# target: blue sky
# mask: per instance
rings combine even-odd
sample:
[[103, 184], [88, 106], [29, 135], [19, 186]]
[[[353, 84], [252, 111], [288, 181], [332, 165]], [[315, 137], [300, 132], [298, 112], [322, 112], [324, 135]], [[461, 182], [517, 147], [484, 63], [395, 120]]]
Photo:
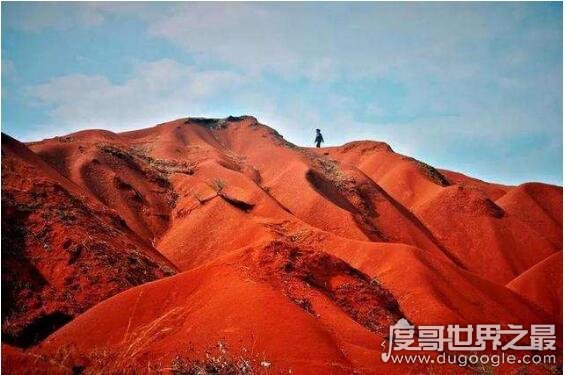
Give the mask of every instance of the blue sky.
[[360, 138], [387, 141], [396, 151], [413, 156], [437, 167], [452, 169], [486, 180], [512, 184], [537, 180], [562, 185], [562, 3], [143, 3], [22, 3], [2, 2], [2, 131], [23, 141], [37, 140], [86, 128], [101, 128], [117, 131], [134, 129], [189, 115], [219, 117], [243, 114], [253, 115], [298, 145], [313, 145], [314, 128], [322, 128], [327, 145], [337, 145]]

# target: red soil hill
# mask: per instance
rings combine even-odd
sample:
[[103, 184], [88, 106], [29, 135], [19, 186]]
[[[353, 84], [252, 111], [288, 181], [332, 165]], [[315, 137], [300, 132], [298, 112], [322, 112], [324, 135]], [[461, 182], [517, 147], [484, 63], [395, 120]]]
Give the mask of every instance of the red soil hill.
[[[244, 373], [249, 366], [263, 372], [324, 373], [398, 373], [432, 371], [449, 373], [471, 369], [391, 365], [380, 362], [379, 355], [388, 325], [403, 317], [415, 324], [530, 323], [561, 323], [558, 264], [562, 248], [561, 187], [530, 183], [516, 187], [491, 184], [450, 171], [438, 170], [417, 160], [395, 153], [387, 144], [369, 141], [353, 142], [340, 147], [317, 149], [297, 147], [251, 116], [222, 119], [185, 118], [141, 130], [117, 134], [96, 129], [28, 144], [31, 151], [18, 143], [28, 159], [72, 194], [94, 207], [87, 212], [98, 219], [80, 218], [76, 226], [59, 228], [54, 232], [72, 237], [75, 230], [84, 233], [103, 221], [115, 230], [110, 238], [100, 228], [94, 238], [107, 244], [108, 265], [91, 263], [89, 272], [102, 278], [99, 291], [81, 288], [80, 296], [89, 296], [90, 305], [118, 292], [106, 279], [125, 278], [134, 271], [124, 269], [116, 254], [126, 254], [133, 242], [157, 268], [144, 263], [148, 282], [164, 276], [159, 269], [182, 270], [181, 274], [135, 287], [105, 300], [60, 329], [32, 349], [9, 356], [24, 369], [29, 355], [68, 370], [109, 371], [124, 367], [134, 372], [162, 369], [193, 370], [212, 361]], [[45, 262], [58, 270], [66, 269], [56, 257], [44, 255]], [[66, 208], [54, 192], [50, 210]], [[66, 253], [61, 239], [52, 243], [55, 253]], [[10, 234], [28, 252], [35, 247]], [[26, 180], [21, 173], [8, 180], [14, 184]], [[25, 300], [25, 296], [15, 293], [14, 300]], [[33, 308], [20, 315], [33, 317]], [[8, 195], [6, 203], [18, 202]]]

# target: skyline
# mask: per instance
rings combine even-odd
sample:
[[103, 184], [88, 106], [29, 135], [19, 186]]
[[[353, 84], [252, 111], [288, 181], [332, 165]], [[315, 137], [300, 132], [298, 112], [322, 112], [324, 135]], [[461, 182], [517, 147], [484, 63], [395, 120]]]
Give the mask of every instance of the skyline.
[[314, 128], [321, 128], [328, 146], [363, 139], [388, 142], [395, 151], [415, 157], [438, 168], [455, 170], [484, 180], [509, 184], [538, 181], [562, 185], [562, 3], [225, 3], [2, 3], [2, 11], [2, 131], [23, 141], [37, 140], [89, 128], [102, 128], [118, 132], [136, 129], [186, 116], [223, 117], [247, 114], [276, 129], [290, 141], [302, 146], [313, 146]]

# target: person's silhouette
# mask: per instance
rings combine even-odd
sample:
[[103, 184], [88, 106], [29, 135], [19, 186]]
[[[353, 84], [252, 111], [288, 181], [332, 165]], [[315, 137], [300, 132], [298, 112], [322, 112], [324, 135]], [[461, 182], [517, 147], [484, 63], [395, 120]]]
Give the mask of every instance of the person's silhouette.
[[316, 135], [315, 139], [316, 147], [319, 148], [321, 147], [321, 143], [325, 142], [324, 141], [323, 137], [321, 133], [320, 129], [316, 129]]

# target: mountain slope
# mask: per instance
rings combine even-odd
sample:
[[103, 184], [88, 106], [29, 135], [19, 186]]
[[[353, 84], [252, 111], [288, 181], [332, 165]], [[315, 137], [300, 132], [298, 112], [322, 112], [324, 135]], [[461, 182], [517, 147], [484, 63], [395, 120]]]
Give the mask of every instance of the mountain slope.
[[[417, 325], [494, 323], [499, 324], [559, 323], [556, 305], [560, 298], [551, 290], [560, 284], [555, 269], [562, 246], [561, 187], [530, 183], [516, 187], [491, 184], [453, 172], [438, 169], [393, 151], [386, 143], [367, 141], [354, 142], [338, 147], [317, 149], [294, 146], [273, 130], [249, 116], [222, 119], [185, 118], [122, 134], [93, 129], [28, 144], [29, 149], [13, 140], [25, 162], [3, 162], [11, 191], [2, 198], [7, 207], [23, 204], [36, 195], [32, 187], [42, 185], [21, 171], [10, 176], [12, 165], [33, 165], [32, 175], [53, 180], [67, 193], [65, 200], [57, 189], [45, 190], [41, 211], [32, 213], [32, 226], [56, 226], [57, 241], [51, 241], [51, 253], [41, 253], [38, 245], [7, 231], [15, 245], [44, 259], [40, 274], [57, 274], [62, 268], [77, 278], [67, 262], [64, 235], [78, 242], [79, 235], [106, 244], [104, 251], [81, 251], [78, 262], [90, 262], [84, 278], [94, 277], [98, 290], [87, 284], [78, 288], [86, 302], [69, 315], [77, 318], [60, 328], [64, 320], [30, 343], [36, 345], [23, 352], [67, 369], [74, 367], [96, 372], [125, 367], [137, 373], [142, 368], [189, 367], [206, 360], [206, 349], [235, 367], [247, 364], [259, 371], [310, 373], [465, 371], [460, 368], [391, 367], [378, 359], [388, 326], [402, 317]], [[124, 263], [134, 249], [150, 261]], [[76, 201], [87, 202], [82, 212], [68, 204]], [[111, 281], [128, 279], [138, 275], [118, 289]], [[13, 295], [13, 301], [27, 301], [23, 293]], [[33, 320], [34, 309], [20, 314]], [[54, 223], [43, 211], [58, 214]], [[61, 348], [73, 348], [61, 358]], [[3, 145], [3, 152], [16, 152]]]
[[537, 264], [507, 284], [507, 287], [542, 308], [552, 317], [553, 321], [563, 322], [563, 307], [562, 303], [563, 287], [563, 277], [562, 273], [563, 265], [563, 254], [560, 252], [552, 255]]
[[[212, 345], [218, 344], [243, 355], [254, 363], [267, 362], [272, 373], [285, 372], [310, 374], [323, 373], [348, 374], [353, 372], [376, 373], [391, 366], [379, 363], [378, 346], [388, 332], [388, 326], [395, 323], [402, 315], [394, 298], [376, 282], [334, 257], [312, 249], [299, 248], [283, 241], [275, 241], [263, 246], [247, 248], [203, 266], [177, 276], [129, 290], [99, 305], [49, 338], [42, 346], [41, 353], [53, 351], [62, 346], [72, 345], [85, 354], [92, 348], [106, 348], [115, 355], [107, 359], [115, 362], [110, 366], [128, 369], [145, 367], [149, 361], [165, 368], [178, 355], [189, 353], [188, 348], [197, 353], [202, 353]], [[77, 340], [80, 332], [87, 332], [87, 339]], [[112, 311], [124, 311], [116, 316]], [[299, 346], [300, 350], [288, 350]]]
[[153, 248], [147, 245], [130, 230], [116, 213], [84, 194], [80, 188], [62, 176], [22, 144], [3, 134], [2, 139], [2, 246], [2, 332], [4, 341], [19, 346], [25, 347], [35, 344], [56, 329], [95, 304], [127, 288], [175, 273], [175, 266]]
[[[322, 150], [331, 157], [348, 164], [355, 165], [413, 213], [462, 267], [490, 280], [503, 285], [548, 256], [562, 249], [561, 235], [562, 223], [559, 219], [562, 203], [562, 189], [556, 186], [527, 184], [518, 188], [487, 183], [450, 171], [441, 171], [411, 158], [395, 153], [386, 145], [376, 142], [353, 142], [342, 146]], [[536, 213], [535, 219], [531, 217], [532, 211]], [[541, 185], [546, 193], [542, 196]]]

